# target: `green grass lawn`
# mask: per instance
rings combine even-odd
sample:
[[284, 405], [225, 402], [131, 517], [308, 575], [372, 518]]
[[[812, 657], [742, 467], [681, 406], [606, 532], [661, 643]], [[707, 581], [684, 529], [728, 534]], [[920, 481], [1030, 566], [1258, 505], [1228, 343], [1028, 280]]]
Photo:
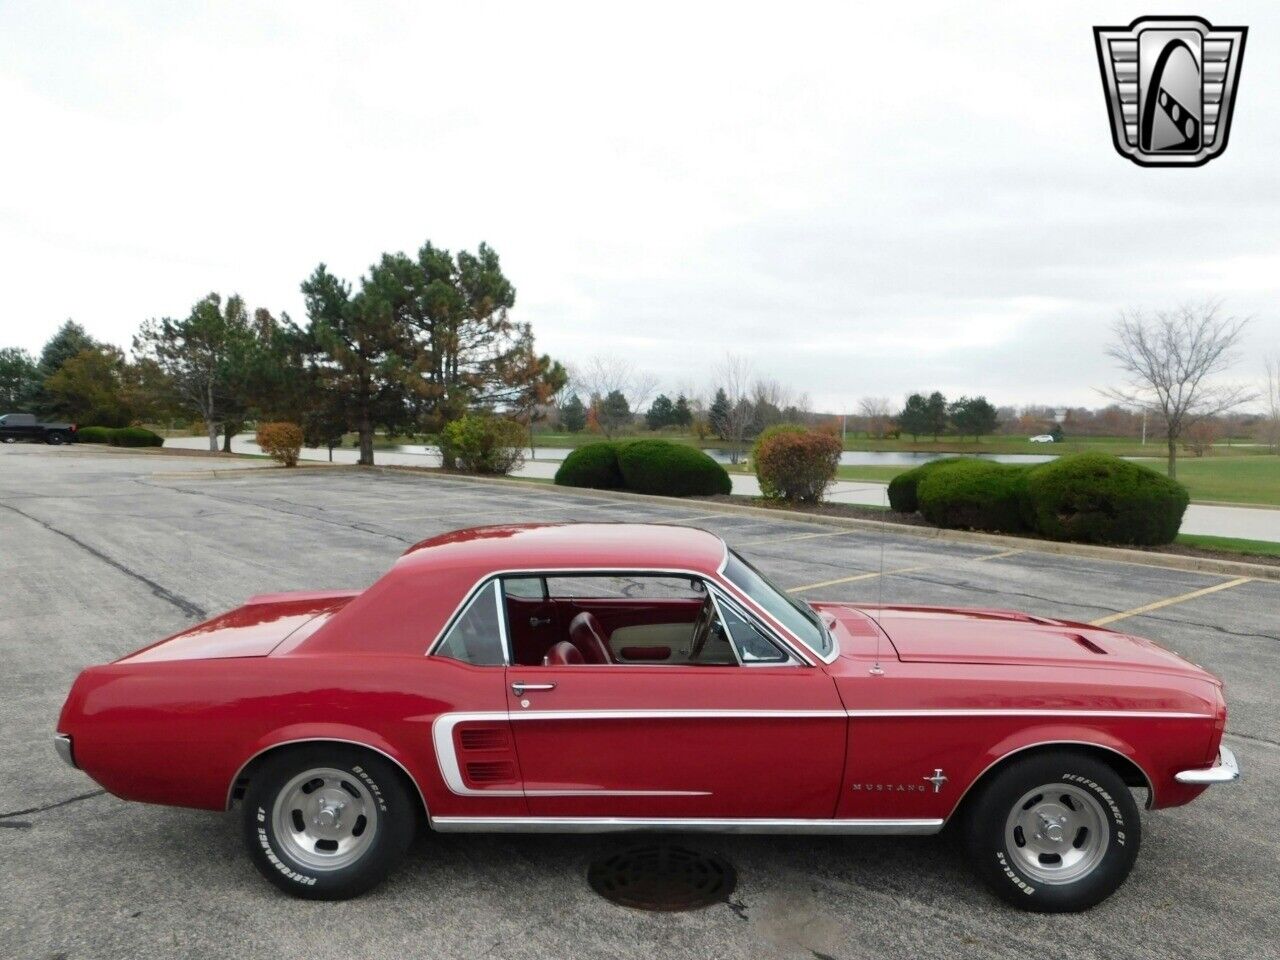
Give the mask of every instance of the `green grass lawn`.
[[1179, 534], [1176, 540], [1178, 544], [1202, 549], [1280, 558], [1280, 543], [1275, 542], [1190, 534]]

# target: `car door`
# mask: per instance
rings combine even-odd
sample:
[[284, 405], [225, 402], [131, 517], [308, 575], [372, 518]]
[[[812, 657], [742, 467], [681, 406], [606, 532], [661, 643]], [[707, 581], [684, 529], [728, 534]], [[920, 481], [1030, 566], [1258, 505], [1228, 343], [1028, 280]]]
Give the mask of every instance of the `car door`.
[[[751, 656], [734, 664], [615, 664], [509, 667], [507, 691], [509, 714], [530, 814], [536, 817], [674, 819], [828, 819], [833, 816], [843, 772], [847, 720], [832, 679], [822, 666], [811, 666], [785, 654], [785, 663]], [[733, 616], [747, 620], [739, 607]], [[755, 620], [750, 628], [766, 632]]]

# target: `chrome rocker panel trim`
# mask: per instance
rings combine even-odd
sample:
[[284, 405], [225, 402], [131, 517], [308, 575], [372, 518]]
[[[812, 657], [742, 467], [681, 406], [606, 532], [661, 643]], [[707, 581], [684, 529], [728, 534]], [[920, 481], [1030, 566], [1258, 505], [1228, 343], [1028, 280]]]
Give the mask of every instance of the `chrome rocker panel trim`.
[[915, 835], [937, 834], [943, 827], [944, 819], [847, 819], [843, 820], [801, 819], [721, 819], [675, 818], [545, 817], [512, 818], [492, 817], [433, 817], [430, 822], [433, 829], [440, 832], [594, 833], [662, 830], [756, 834]]
[[1208, 785], [1233, 782], [1239, 779], [1240, 773], [1236, 757], [1230, 749], [1224, 745], [1219, 748], [1217, 761], [1214, 766], [1208, 768], [1182, 771], [1175, 774], [1175, 780], [1180, 783], [1195, 785]]

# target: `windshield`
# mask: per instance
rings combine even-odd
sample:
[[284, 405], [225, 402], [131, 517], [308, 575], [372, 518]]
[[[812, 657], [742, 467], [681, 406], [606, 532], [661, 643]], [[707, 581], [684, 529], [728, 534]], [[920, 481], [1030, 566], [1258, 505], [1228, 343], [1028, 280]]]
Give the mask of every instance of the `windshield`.
[[833, 641], [827, 629], [813, 609], [801, 601], [794, 599], [733, 551], [729, 551], [728, 558], [724, 571], [726, 578], [769, 613], [808, 646], [825, 658], [830, 656], [833, 648]]

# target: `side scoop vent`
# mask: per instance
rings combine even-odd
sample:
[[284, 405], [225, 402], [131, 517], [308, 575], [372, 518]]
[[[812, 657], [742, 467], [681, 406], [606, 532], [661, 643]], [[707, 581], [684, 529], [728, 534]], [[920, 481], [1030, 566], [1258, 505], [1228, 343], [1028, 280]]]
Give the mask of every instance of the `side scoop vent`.
[[1108, 655], [1106, 650], [1101, 647], [1097, 644], [1081, 634], [1072, 633], [1066, 635], [1080, 646], [1094, 654], [1101, 655]]
[[514, 764], [508, 761], [496, 761], [492, 762], [467, 762], [466, 767], [467, 779], [476, 784], [508, 783], [515, 781], [515, 773]]
[[503, 729], [496, 727], [464, 727], [459, 734], [460, 745], [465, 750], [494, 750], [509, 747], [506, 733]]

